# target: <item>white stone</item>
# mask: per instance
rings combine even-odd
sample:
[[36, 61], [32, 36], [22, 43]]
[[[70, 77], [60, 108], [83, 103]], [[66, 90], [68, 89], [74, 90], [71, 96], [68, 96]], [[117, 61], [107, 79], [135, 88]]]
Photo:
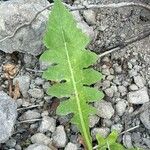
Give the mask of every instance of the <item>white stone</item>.
[[144, 78], [140, 76], [134, 76], [134, 81], [136, 85], [140, 88], [144, 87], [145, 83]]
[[148, 94], [147, 89], [148, 88], [144, 87], [143, 88], [137, 91], [129, 92], [127, 96], [128, 102], [134, 104], [142, 104], [148, 102], [149, 102], [149, 98]]
[[118, 101], [116, 105], [116, 110], [118, 115], [121, 116], [123, 115], [126, 109], [127, 103], [123, 100], [119, 101]]
[[90, 25], [94, 25], [96, 22], [96, 13], [92, 10], [88, 9], [90, 10], [85, 10], [83, 11], [83, 15], [85, 18], [86, 22]]
[[100, 118], [98, 116], [94, 115], [90, 116], [89, 117], [89, 127], [93, 127], [98, 123]]
[[99, 102], [95, 102], [94, 105], [95, 106], [97, 110], [97, 114], [98, 116], [103, 118], [110, 119], [114, 114], [114, 110], [111, 103], [110, 102], [102, 101], [97, 101]]
[[61, 125], [57, 127], [55, 132], [54, 132], [52, 136], [53, 142], [54, 145], [58, 148], [62, 148], [66, 146], [67, 142], [67, 136], [63, 126]]
[[44, 116], [40, 125], [39, 130], [39, 131], [45, 133], [43, 132], [51, 131], [49, 132], [54, 132], [56, 127], [56, 120], [53, 118], [48, 116]]
[[35, 143], [47, 145], [51, 145], [52, 141], [51, 139], [42, 133], [38, 133], [34, 134], [31, 138], [32, 143]]
[[78, 149], [77, 145], [70, 142], [66, 145], [66, 146], [64, 150], [78, 150]]
[[39, 144], [35, 143], [35, 144], [30, 145], [24, 150], [52, 150], [52, 149], [45, 145], [41, 144]]
[[110, 132], [110, 129], [106, 127], [103, 127], [99, 128], [93, 128], [91, 131], [91, 137], [92, 135], [93, 139], [96, 139], [96, 135], [98, 134], [105, 138], [107, 137]]

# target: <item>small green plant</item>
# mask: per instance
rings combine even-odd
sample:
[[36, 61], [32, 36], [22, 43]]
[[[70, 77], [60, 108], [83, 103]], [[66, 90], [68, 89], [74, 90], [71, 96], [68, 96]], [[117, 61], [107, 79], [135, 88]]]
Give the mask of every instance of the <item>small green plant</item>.
[[96, 149], [101, 150], [125, 150], [125, 148], [120, 144], [116, 142], [118, 137], [118, 133], [116, 131], [112, 131], [107, 138], [103, 138], [101, 135], [97, 134], [96, 137], [96, 138], [98, 142], [98, 148]]
[[88, 104], [90, 103], [99, 100], [103, 98], [104, 94], [96, 89], [89, 86], [93, 84], [102, 79], [102, 74], [89, 67], [89, 66], [97, 62], [98, 56], [90, 51], [85, 49], [86, 46], [90, 41], [88, 37], [82, 33], [80, 29], [78, 29], [72, 15], [69, 12], [61, 2], [60, 0], [55, 0], [54, 6], [50, 15], [48, 23], [47, 30], [44, 37], [44, 44], [48, 49], [42, 55], [40, 59], [44, 61], [54, 64], [43, 73], [43, 78], [50, 80], [58, 82], [48, 89], [47, 94], [60, 98], [66, 98], [60, 104], [57, 110], [57, 114], [62, 115], [66, 115], [70, 113], [74, 114], [72, 120], [71, 118], [71, 123], [76, 124], [80, 131], [89, 150], [92, 150], [92, 140], [90, 135], [89, 126], [89, 121], [88, 117], [96, 112], [95, 108]]
[[[90, 42], [89, 38], [84, 34], [82, 33], [80, 29], [76, 27], [76, 24], [73, 17], [61, 2], [61, 0], [55, 0], [54, 5], [49, 18], [46, 32], [44, 36], [44, 44], [48, 49], [41, 55], [40, 60], [52, 64], [43, 74], [43, 78], [48, 80], [55, 81], [53, 85], [48, 89], [47, 93], [52, 96], [60, 98], [61, 102], [58, 108], [56, 113], [59, 115], [65, 115], [73, 113], [73, 118], [72, 116], [71, 122], [77, 126], [81, 133], [83, 137], [85, 143], [88, 150], [92, 150], [93, 148], [92, 143], [92, 139], [90, 134], [89, 125], [89, 115], [96, 114], [96, 109], [89, 104], [103, 98], [104, 94], [100, 91], [91, 87], [91, 85], [102, 79], [102, 74], [96, 71], [90, 66], [94, 64], [98, 59], [98, 55], [90, 51], [85, 49], [86, 45]], [[97, 139], [100, 147], [107, 146], [113, 147], [114, 146], [123, 148], [120, 144], [115, 144], [116, 138], [116, 134], [113, 132], [107, 139], [103, 139], [101, 136], [97, 135]], [[116, 148], [112, 150], [117, 150]]]

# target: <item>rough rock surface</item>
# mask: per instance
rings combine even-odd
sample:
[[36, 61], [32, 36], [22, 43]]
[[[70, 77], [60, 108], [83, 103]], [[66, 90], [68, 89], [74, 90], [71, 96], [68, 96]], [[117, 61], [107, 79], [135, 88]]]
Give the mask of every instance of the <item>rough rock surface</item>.
[[26, 150], [51, 150], [48, 146], [40, 144], [36, 144], [38, 143], [30, 145], [28, 148], [24, 149]]
[[17, 105], [14, 101], [14, 100], [10, 98], [7, 94], [2, 91], [0, 91], [0, 143], [4, 143], [7, 139], [8, 140], [12, 133], [13, 129], [17, 116]]
[[[0, 40], [3, 39], [8, 36], [12, 35], [15, 30], [21, 25], [31, 21], [37, 13], [37, 12], [41, 10], [48, 5], [50, 3], [46, 0], [35, 0], [31, 1], [21, 0], [10, 0], [12, 1], [2, 2], [0, 5], [0, 33]], [[5, 39], [4, 41], [0, 42], [0, 50], [1, 50], [7, 53], [11, 53], [15, 51], [32, 54], [32, 55], [36, 56], [40, 54], [44, 48], [43, 43], [42, 45], [43, 34], [45, 30], [49, 12], [49, 10], [45, 10], [37, 16], [35, 20], [30, 26], [26, 26], [22, 28], [16, 33], [14, 37]], [[88, 26], [88, 24], [80, 17], [79, 12], [80, 11], [74, 11], [73, 14], [77, 21], [77, 26], [83, 30], [83, 32], [90, 36], [92, 38], [94, 38], [94, 34], [93, 27]]]
[[[0, 34], [0, 39], [2, 39], [12, 34], [16, 29], [19, 26], [27, 22], [30, 22], [35, 15], [39, 10], [41, 10], [49, 4], [47, 0], [34, 0], [30, 1], [22, 0], [10, 0], [12, 1], [2, 2], [0, 6]], [[49, 10], [45, 10], [40, 14], [38, 16], [32, 25], [24, 28], [20, 29], [15, 36], [10, 39], [9, 38], [0, 43], [0, 50], [1, 50], [7, 53], [11, 53], [15, 51], [24, 52], [29, 53], [35, 55], [39, 55], [42, 50], [42, 38], [45, 28], [48, 14]]]
[[145, 87], [137, 91], [129, 92], [128, 97], [128, 101], [133, 104], [141, 104], [145, 103], [149, 101], [149, 96], [148, 95], [147, 88]]

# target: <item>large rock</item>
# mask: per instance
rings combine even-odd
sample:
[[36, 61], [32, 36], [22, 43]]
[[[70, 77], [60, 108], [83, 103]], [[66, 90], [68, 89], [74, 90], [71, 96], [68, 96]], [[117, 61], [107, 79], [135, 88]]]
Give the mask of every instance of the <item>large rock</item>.
[[1, 91], [0, 92], [0, 143], [3, 143], [8, 140], [12, 133], [13, 129], [13, 127], [15, 123], [17, 116], [17, 105], [14, 101], [14, 100], [9, 97], [5, 92]]
[[[30, 1], [24, 0], [10, 0], [12, 1], [2, 2], [0, 5], [0, 39], [2, 39], [12, 34], [16, 29], [19, 26], [27, 22], [30, 22], [37, 12], [41, 10], [48, 5], [50, 3], [46, 0], [34, 0]], [[0, 42], [0, 50], [1, 50], [7, 53], [11, 53], [15, 51], [24, 52], [29, 53], [34, 55], [38, 55], [41, 53], [43, 45], [42, 44], [42, 39], [44, 31], [45, 31], [46, 23], [48, 15], [49, 10], [46, 10], [39, 14], [31, 26], [26, 26], [20, 29], [13, 38], [7, 39], [2, 42]]]
[[[9, 1], [0, 3], [0, 40], [10, 35], [21, 25], [31, 21], [39, 11], [49, 5], [49, 2], [46, 0], [34, 0], [30, 1], [24, 0], [13, 0]], [[1, 50], [7, 53], [11, 53], [15, 51], [31, 54], [35, 56], [39, 55], [42, 51], [44, 47], [42, 42], [43, 36], [44, 31], [45, 33], [46, 23], [48, 19], [49, 10], [47, 9], [38, 15], [34, 21], [30, 26], [25, 26], [18, 31], [13, 38], [8, 38], [2, 42], [0, 42], [0, 50]], [[92, 38], [96, 35], [95, 34], [92, 27], [88, 26], [86, 22], [82, 19], [79, 13], [79, 11], [74, 11], [72, 12], [77, 22], [77, 26], [82, 29], [82, 31]]]

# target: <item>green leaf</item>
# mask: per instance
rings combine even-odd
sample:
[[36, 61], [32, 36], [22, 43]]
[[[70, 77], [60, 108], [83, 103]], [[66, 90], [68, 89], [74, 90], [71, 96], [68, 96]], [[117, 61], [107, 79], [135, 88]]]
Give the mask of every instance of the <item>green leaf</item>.
[[103, 93], [89, 86], [93, 84], [102, 79], [102, 75], [98, 72], [89, 67], [97, 62], [98, 56], [94, 53], [90, 51], [85, 49], [90, 40], [86, 35], [82, 33], [80, 29], [76, 27], [76, 24], [73, 17], [70, 13], [61, 2], [60, 0], [55, 0], [55, 2], [48, 21], [47, 28], [44, 38], [44, 43], [48, 50], [45, 51], [40, 58], [41, 61], [44, 61], [55, 65], [51, 65], [43, 74], [43, 78], [49, 80], [56, 81], [56, 83], [48, 89], [47, 94], [60, 98], [66, 98], [66, 100], [61, 102], [57, 110], [57, 114], [62, 115], [67, 115], [69, 112], [74, 114], [71, 122], [77, 125], [82, 135], [89, 150], [92, 150], [92, 142], [88, 125], [89, 123], [89, 116], [97, 111], [93, 107], [89, 105], [89, 103], [102, 99], [104, 95]]
[[122, 145], [118, 143], [115, 143], [110, 145], [110, 150], [125, 150], [125, 149]]
[[112, 131], [106, 138], [104, 138], [100, 135], [98, 135], [100, 134], [96, 135], [96, 137], [98, 144], [98, 150], [125, 150], [125, 149], [121, 144], [117, 143], [118, 133], [116, 131]]
[[112, 131], [106, 139], [108, 142], [109, 140], [109, 144], [113, 144], [117, 141], [118, 135], [117, 131], [113, 130], [115, 131]]
[[105, 138], [104, 139], [101, 135], [97, 134], [96, 137], [96, 138], [98, 142], [98, 146], [101, 147], [105, 146], [107, 144]]

